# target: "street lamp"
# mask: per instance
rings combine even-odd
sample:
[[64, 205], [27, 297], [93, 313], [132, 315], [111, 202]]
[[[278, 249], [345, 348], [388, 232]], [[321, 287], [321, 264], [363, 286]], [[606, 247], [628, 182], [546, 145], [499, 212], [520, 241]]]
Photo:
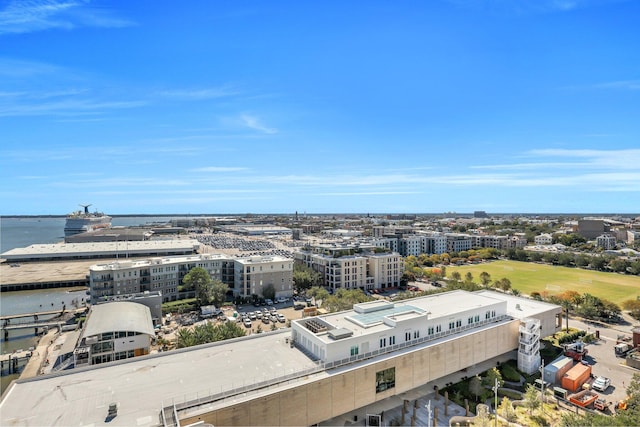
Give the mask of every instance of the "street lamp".
[[428, 415], [427, 423], [427, 427], [430, 427], [431, 425], [431, 418], [432, 414], [431, 407], [431, 401], [429, 400], [425, 407], [427, 411]]
[[495, 427], [497, 427], [498, 423], [498, 415], [497, 411], [498, 405], [498, 390], [499, 386], [498, 382], [498, 378], [496, 376], [495, 380], [494, 387], [492, 387], [493, 392], [494, 390], [495, 398], [494, 416], [495, 420]]
[[544, 406], [544, 383], [545, 385], [544, 376], [544, 358], [541, 365], [539, 369], [541, 373], [541, 403], [543, 415], [545, 413]]

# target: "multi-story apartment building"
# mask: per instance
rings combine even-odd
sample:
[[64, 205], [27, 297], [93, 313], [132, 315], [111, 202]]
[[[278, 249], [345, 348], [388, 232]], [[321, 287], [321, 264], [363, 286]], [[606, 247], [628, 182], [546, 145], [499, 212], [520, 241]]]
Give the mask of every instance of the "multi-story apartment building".
[[263, 295], [264, 288], [268, 285], [273, 285], [277, 297], [287, 297], [293, 295], [293, 260], [282, 256], [254, 256], [249, 258], [239, 258], [234, 261], [234, 295], [246, 296], [255, 295]]
[[[105, 297], [137, 293], [147, 291], [162, 291], [164, 302], [195, 296], [195, 290], [182, 290], [182, 279], [194, 267], [204, 268], [213, 280], [219, 280], [227, 284], [236, 296], [248, 296], [254, 294], [261, 296], [263, 287], [268, 284], [273, 284], [278, 296], [292, 295], [293, 260], [289, 258], [271, 256], [267, 257], [236, 258], [220, 254], [199, 254], [201, 255], [178, 256], [136, 260], [119, 261], [91, 266], [89, 274], [91, 298], [95, 301]], [[253, 277], [258, 281], [253, 281], [250, 274], [257, 268], [259, 274]], [[247, 267], [251, 269], [247, 278]]]
[[596, 246], [597, 246], [606, 250], [610, 250], [615, 249], [616, 244], [616, 240], [615, 236], [608, 234], [602, 234], [596, 238]]
[[544, 233], [534, 237], [534, 243], [537, 245], [551, 245], [552, 243], [552, 235]]
[[[335, 250], [333, 255], [308, 251], [300, 251], [295, 254], [296, 261], [301, 263], [320, 273], [323, 279], [324, 286], [334, 290], [342, 288], [347, 289], [372, 289], [398, 286], [404, 270], [401, 258], [398, 253], [382, 253], [364, 252], [351, 254], [347, 248]], [[350, 254], [340, 255], [345, 252]]]
[[459, 252], [471, 249], [473, 244], [472, 239], [470, 235], [453, 233], [446, 233], [445, 236], [446, 236], [447, 252], [450, 253], [455, 252]]

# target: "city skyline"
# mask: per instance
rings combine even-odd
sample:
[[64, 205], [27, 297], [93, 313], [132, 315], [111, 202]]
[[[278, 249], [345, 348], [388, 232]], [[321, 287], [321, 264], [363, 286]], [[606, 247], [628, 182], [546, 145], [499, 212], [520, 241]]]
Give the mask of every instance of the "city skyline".
[[637, 2], [616, 0], [466, 1], [457, 0], [392, 4], [386, 2], [305, 4], [294, 2], [133, 2], [45, 0], [0, 3], [0, 176], [3, 182], [0, 215], [64, 215], [84, 203], [108, 214], [245, 213], [433, 213], [440, 212], [638, 213], [640, 203], [640, 58]]

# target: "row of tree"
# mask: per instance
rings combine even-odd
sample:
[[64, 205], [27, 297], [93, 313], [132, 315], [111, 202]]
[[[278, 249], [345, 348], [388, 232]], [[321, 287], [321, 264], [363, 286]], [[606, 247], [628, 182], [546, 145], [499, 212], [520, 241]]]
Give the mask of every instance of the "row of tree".
[[546, 291], [532, 293], [531, 297], [538, 300], [545, 301], [562, 306], [567, 313], [572, 312], [582, 317], [593, 320], [611, 321], [618, 319], [621, 313], [621, 308], [616, 304], [603, 298], [599, 298], [588, 293], [581, 294], [572, 290], [568, 290], [559, 294], [551, 295]]
[[176, 348], [182, 348], [229, 339], [245, 336], [247, 332], [234, 322], [226, 321], [228, 322], [216, 323], [207, 322], [203, 324], [194, 326], [193, 330], [185, 328], [180, 329], [176, 335]]

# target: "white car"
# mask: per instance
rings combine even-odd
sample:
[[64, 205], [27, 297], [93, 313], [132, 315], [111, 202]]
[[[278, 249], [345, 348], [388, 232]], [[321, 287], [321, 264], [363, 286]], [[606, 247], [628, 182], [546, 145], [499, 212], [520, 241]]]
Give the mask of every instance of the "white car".
[[251, 320], [247, 318], [245, 318], [244, 323], [243, 321], [245, 327], [247, 328], [251, 328], [252, 324]]
[[611, 380], [608, 378], [604, 378], [606, 377], [598, 376], [594, 381], [592, 385], [593, 389], [598, 391], [605, 392], [611, 384]]

